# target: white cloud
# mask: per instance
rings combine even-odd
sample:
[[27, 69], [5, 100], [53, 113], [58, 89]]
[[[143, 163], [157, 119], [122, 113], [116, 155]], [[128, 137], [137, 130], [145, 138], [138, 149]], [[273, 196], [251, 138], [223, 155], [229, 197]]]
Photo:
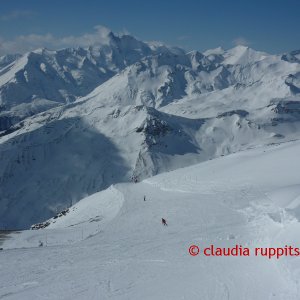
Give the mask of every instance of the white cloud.
[[232, 41], [235, 46], [241, 45], [244, 46], [249, 46], [251, 44], [250, 41], [249, 42], [246, 38], [242, 37], [239, 37], [237, 38]]
[[35, 34], [25, 35], [21, 35], [14, 38], [10, 40], [4, 39], [0, 37], [0, 55], [12, 53], [24, 53], [38, 48], [45, 47], [51, 49], [57, 49], [69, 47], [86, 47], [92, 45], [98, 45], [107, 44], [109, 40], [108, 36], [111, 31], [107, 28], [99, 25], [94, 27], [94, 32], [90, 33], [86, 33], [82, 35], [78, 36], [74, 36], [74, 35], [62, 37], [57, 37], [50, 33], [43, 35]]
[[0, 15], [0, 20], [3, 21], [8, 21], [23, 18], [27, 18], [32, 16], [35, 15], [35, 12], [28, 10], [16, 10], [9, 13]]

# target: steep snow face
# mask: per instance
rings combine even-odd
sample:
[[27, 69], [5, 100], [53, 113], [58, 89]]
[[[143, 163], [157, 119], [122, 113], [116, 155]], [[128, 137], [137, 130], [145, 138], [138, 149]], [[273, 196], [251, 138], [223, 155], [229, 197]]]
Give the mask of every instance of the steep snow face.
[[[299, 157], [300, 143], [296, 141], [280, 145], [263, 147], [237, 153], [150, 178], [140, 183], [126, 183], [113, 185], [106, 190], [87, 197], [75, 204], [69, 211], [50, 220], [48, 229], [25, 231], [11, 235], [2, 245], [1, 264], [0, 297], [11, 299], [31, 299], [38, 295], [44, 295], [43, 299], [100, 299], [129, 299], [134, 300], [149, 299], [201, 299], [208, 300], [233, 299], [256, 299], [297, 300], [300, 296], [299, 276], [300, 268], [299, 256], [264, 257], [254, 255], [254, 247], [299, 247], [300, 213]], [[239, 245], [250, 249], [250, 256], [203, 256], [203, 248], [211, 246], [228, 249]], [[189, 255], [188, 248], [194, 244], [200, 247], [201, 254], [195, 257]], [[162, 226], [160, 218], [165, 218], [169, 226]], [[42, 242], [44, 247], [38, 247]]]
[[[139, 150], [139, 144], [142, 144], [142, 137], [130, 134], [137, 127], [142, 116], [128, 113], [120, 122], [114, 122], [115, 118], [113, 109], [105, 110], [98, 116], [90, 111], [79, 113], [73, 110], [66, 116], [62, 110], [56, 110], [56, 116], [46, 113], [33, 119], [29, 119], [23, 128], [7, 137], [7, 141], [1, 144], [1, 195], [1, 222], [9, 227], [27, 227], [36, 220], [41, 221], [46, 217], [54, 214], [74, 202], [87, 195], [107, 187], [112, 183], [130, 179], [132, 172], [131, 168], [134, 164]], [[18, 211], [23, 214], [18, 216]], [[87, 114], [91, 114], [89, 119]]]

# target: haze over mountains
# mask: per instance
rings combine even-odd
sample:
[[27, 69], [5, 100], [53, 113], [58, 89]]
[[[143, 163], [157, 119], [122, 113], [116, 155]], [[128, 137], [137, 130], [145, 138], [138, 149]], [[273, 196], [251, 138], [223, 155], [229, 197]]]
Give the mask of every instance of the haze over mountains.
[[23, 55], [8, 55], [0, 58], [0, 207], [0, 227], [13, 228], [27, 228], [32, 224], [52, 217], [55, 213], [89, 195], [108, 187], [113, 183], [142, 179], [156, 174], [253, 147], [299, 139], [300, 119], [300, 51], [275, 55], [271, 55], [242, 46], [227, 50], [217, 48], [202, 53], [195, 51], [187, 53], [183, 49], [169, 47], [158, 43], [141, 42], [129, 35], [117, 36], [110, 32], [106, 44], [95, 47], [57, 50], [38, 49]]

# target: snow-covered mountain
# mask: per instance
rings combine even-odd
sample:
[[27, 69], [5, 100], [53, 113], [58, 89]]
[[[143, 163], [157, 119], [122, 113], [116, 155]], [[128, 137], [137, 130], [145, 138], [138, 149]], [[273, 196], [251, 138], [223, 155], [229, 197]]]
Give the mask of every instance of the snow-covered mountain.
[[0, 71], [1, 122], [0, 157], [0, 217], [2, 227], [28, 227], [32, 224], [49, 218], [64, 208], [86, 196], [106, 188], [113, 183], [132, 180], [140, 180], [150, 176], [263, 144], [278, 143], [300, 138], [300, 110], [299, 82], [300, 66], [297, 51], [282, 55], [271, 55], [241, 46], [226, 51], [220, 48], [207, 51], [203, 54], [197, 51], [186, 53], [182, 50], [167, 47], [160, 44], [141, 42], [128, 35], [119, 37], [111, 33], [107, 45], [85, 49], [66, 49], [55, 51], [40, 49], [19, 57], [7, 59]]
[[[49, 108], [54, 104], [56, 105], [73, 102], [79, 97], [86, 95], [99, 85], [119, 72], [126, 67], [138, 61], [145, 56], [152, 55], [157, 53], [172, 52], [177, 53], [183, 50], [172, 48], [168, 48], [160, 44], [146, 43], [137, 40], [133, 37], [128, 35], [117, 36], [110, 32], [104, 44], [100, 46], [93, 46], [86, 48], [72, 48], [55, 51], [44, 49], [38, 49], [22, 56], [16, 55], [8, 55], [0, 58], [0, 130], [8, 129], [10, 125], [26, 117]], [[28, 110], [25, 114], [23, 110]], [[22, 109], [18, 109], [20, 105]]]

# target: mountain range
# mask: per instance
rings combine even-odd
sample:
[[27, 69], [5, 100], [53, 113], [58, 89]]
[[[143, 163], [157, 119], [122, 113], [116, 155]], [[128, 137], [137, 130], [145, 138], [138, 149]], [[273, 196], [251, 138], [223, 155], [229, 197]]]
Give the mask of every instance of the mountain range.
[[154, 175], [251, 148], [300, 139], [300, 51], [273, 55], [242, 46], [227, 50], [220, 48], [208, 50], [203, 53], [197, 51], [187, 52], [182, 49], [151, 42], [142, 42], [129, 35], [118, 36], [110, 32], [106, 44], [85, 48], [73, 48], [58, 50], [38, 49], [23, 55], [13, 54], [0, 57], [0, 228], [27, 228], [31, 225], [49, 218], [83, 198], [119, 182], [138, 181]]

